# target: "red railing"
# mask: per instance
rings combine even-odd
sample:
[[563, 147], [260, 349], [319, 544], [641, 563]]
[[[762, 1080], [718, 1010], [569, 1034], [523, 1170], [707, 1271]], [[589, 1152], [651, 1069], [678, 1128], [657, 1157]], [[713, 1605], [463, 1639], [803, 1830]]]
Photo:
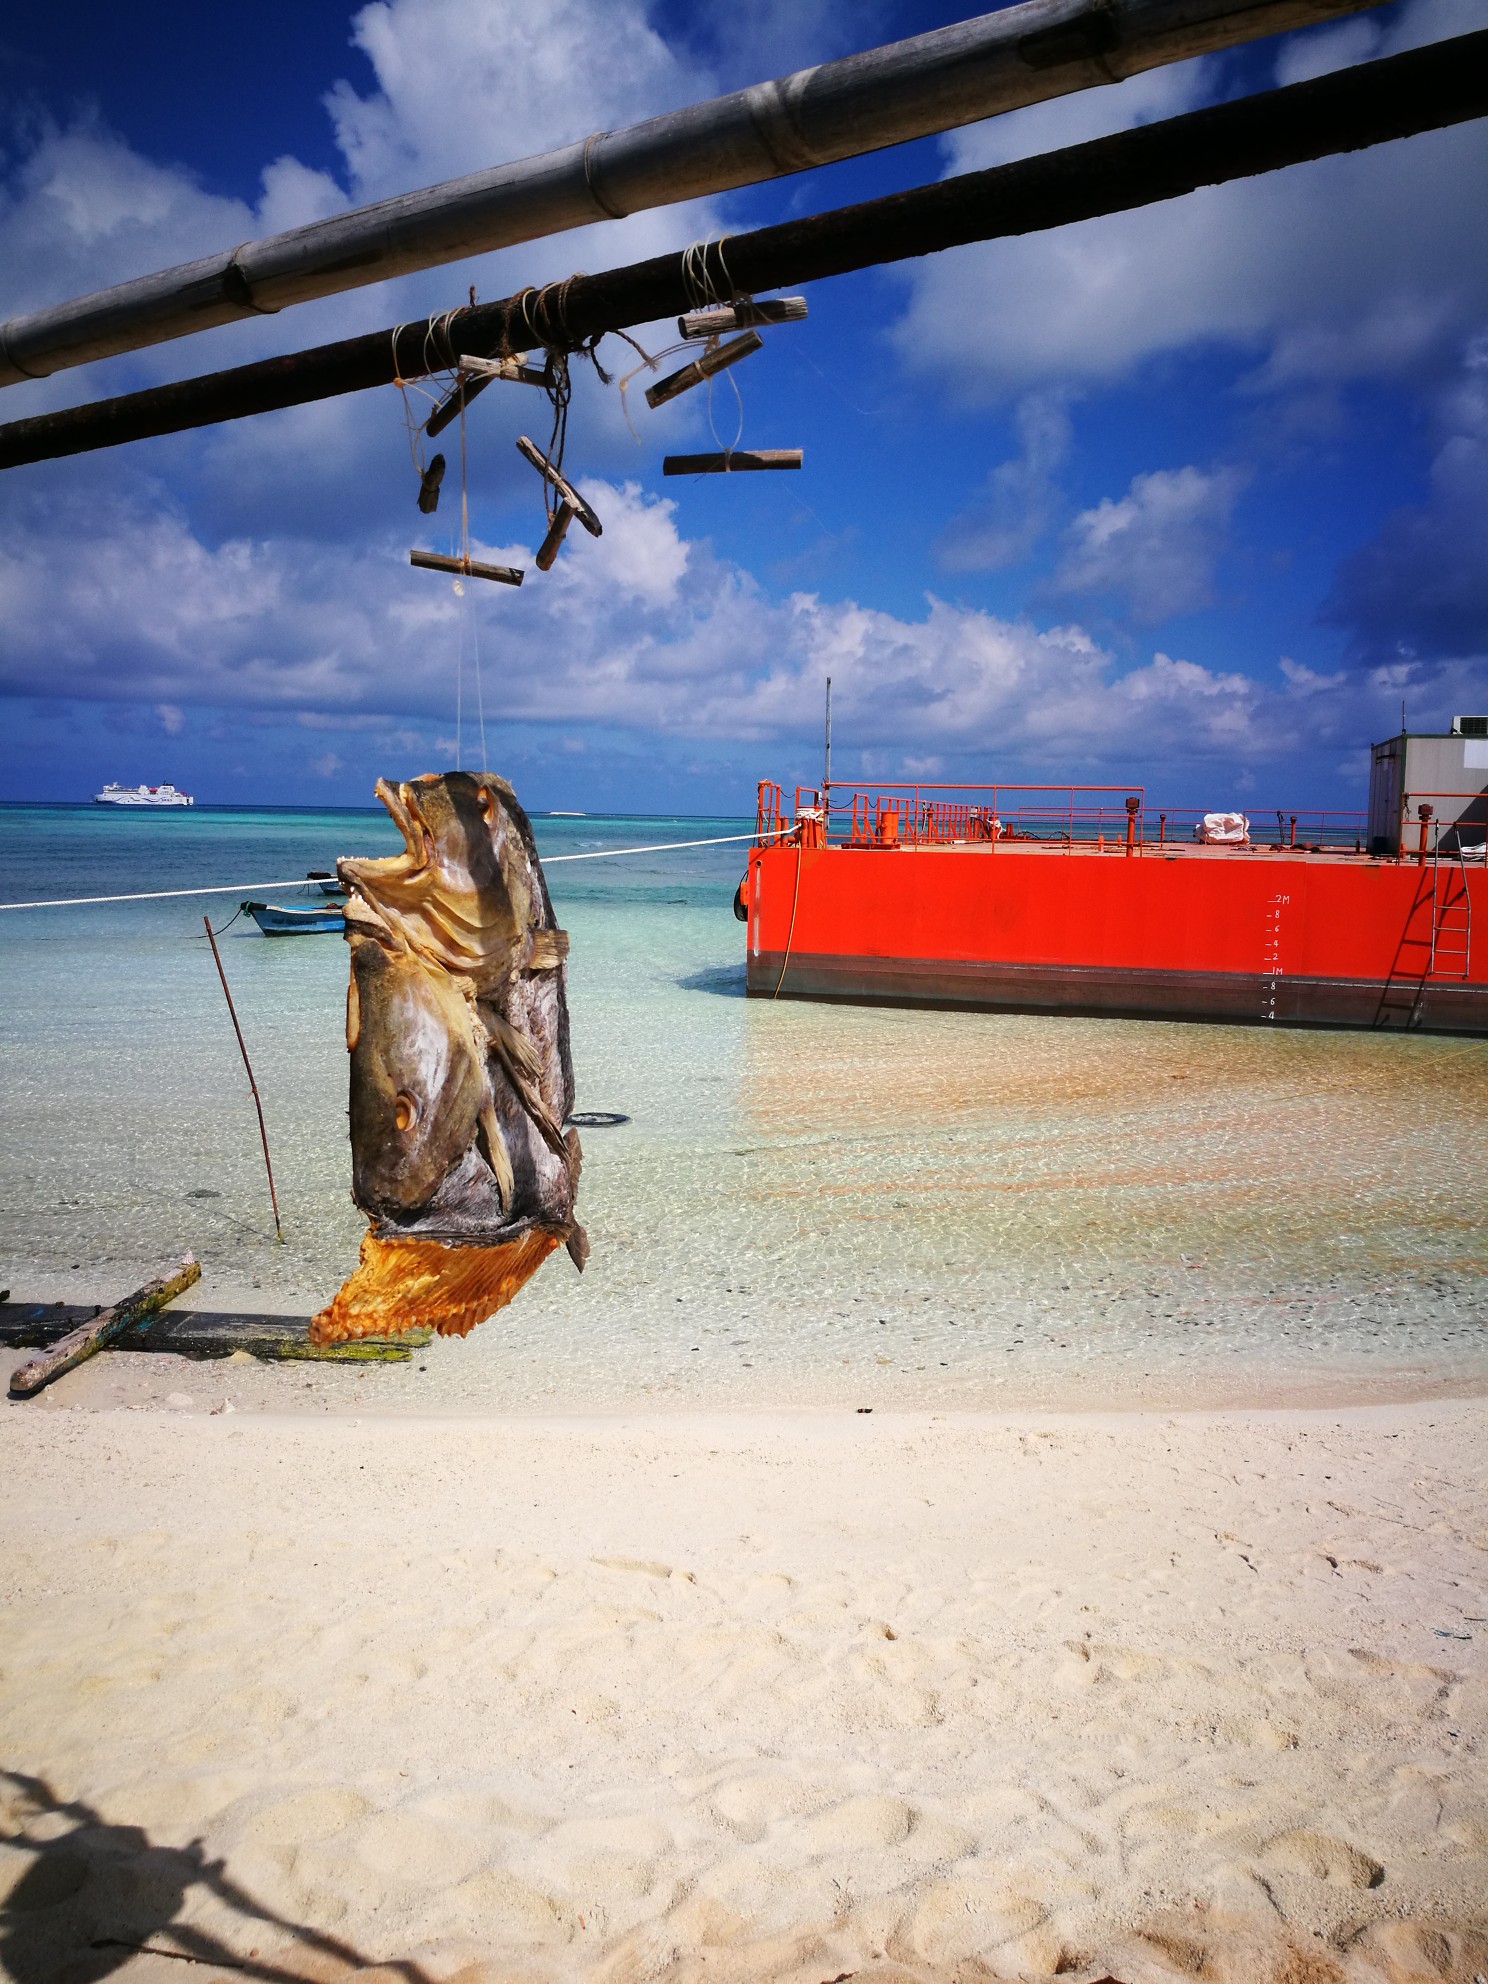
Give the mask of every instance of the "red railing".
[[984, 844], [1013, 839], [1125, 843], [1130, 826], [1134, 840], [1140, 840], [1143, 789], [1129, 786], [998, 784], [992, 786], [918, 783], [870, 788], [832, 787], [829, 808], [823, 808], [819, 790], [796, 788], [796, 815], [821, 813], [826, 840], [834, 844], [923, 846]]
[[[1364, 852], [1368, 814], [1352, 809], [1304, 809], [1246, 806], [1230, 809], [1244, 814], [1250, 823], [1251, 845], [1311, 852]], [[1157, 812], [1157, 842], [1192, 842], [1199, 822], [1214, 808], [1166, 807]]]
[[[1009, 841], [1031, 841], [1094, 852], [1139, 852], [1158, 845], [1192, 845], [1207, 808], [1148, 808], [1143, 787], [1127, 785], [941, 784], [914, 783], [869, 787], [834, 784], [825, 798], [821, 789], [797, 785], [789, 814], [778, 782], [759, 782], [756, 831], [761, 846], [785, 838], [793, 845], [865, 848], [988, 845]], [[1360, 811], [1247, 808], [1251, 844], [1304, 851], [1362, 852], [1366, 816]]]
[[[1482, 791], [1409, 791], [1402, 796], [1399, 841], [1400, 856], [1411, 857], [1424, 864], [1428, 854], [1447, 854], [1455, 859], [1488, 859], [1488, 796]], [[1442, 817], [1444, 810], [1439, 801], [1459, 802], [1457, 810]]]

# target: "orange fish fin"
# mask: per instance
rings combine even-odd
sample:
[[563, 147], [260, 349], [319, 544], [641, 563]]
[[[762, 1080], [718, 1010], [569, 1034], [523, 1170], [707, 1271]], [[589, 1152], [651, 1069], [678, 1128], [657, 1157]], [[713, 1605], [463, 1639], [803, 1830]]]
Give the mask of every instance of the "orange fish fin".
[[309, 1341], [319, 1345], [400, 1334], [415, 1328], [431, 1328], [443, 1335], [463, 1335], [509, 1302], [564, 1237], [562, 1233], [535, 1226], [498, 1245], [482, 1247], [415, 1238], [383, 1239], [368, 1231], [362, 1238], [359, 1264], [331, 1302], [311, 1319]]

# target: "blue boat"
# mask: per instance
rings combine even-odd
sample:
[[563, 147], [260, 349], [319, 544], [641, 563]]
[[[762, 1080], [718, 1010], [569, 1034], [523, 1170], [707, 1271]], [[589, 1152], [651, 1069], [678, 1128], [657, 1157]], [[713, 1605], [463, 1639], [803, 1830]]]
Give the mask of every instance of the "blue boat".
[[340, 907], [330, 903], [297, 907], [274, 906], [254, 901], [246, 901], [241, 904], [242, 911], [248, 914], [265, 936], [284, 936], [306, 934], [343, 934], [345, 926], [344, 913]]

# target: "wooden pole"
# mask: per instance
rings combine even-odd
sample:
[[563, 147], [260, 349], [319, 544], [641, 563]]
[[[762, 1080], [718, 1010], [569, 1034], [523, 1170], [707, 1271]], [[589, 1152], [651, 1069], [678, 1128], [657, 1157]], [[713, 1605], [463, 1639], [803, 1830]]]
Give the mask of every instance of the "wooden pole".
[[708, 244], [695, 253], [667, 256], [456, 312], [189, 380], [0, 426], [0, 469], [321, 400], [455, 367], [463, 353], [503, 354], [542, 341], [569, 352], [605, 333], [679, 313], [692, 307], [703, 279], [718, 293], [757, 293], [987, 240], [1020, 236], [1179, 197], [1193, 190], [1445, 127], [1488, 114], [1488, 29], [1047, 154]]
[[17, 1399], [32, 1396], [57, 1377], [88, 1358], [135, 1323], [164, 1306], [200, 1278], [201, 1269], [194, 1256], [186, 1253], [176, 1268], [69, 1333], [43, 1355], [20, 1366], [11, 1374], [9, 1394]]
[[270, 1193], [277, 1240], [284, 1244], [262, 1107], [247, 1050], [209, 918], [204, 916], [204, 925], [227, 1003], [245, 1068], [257, 1116]]

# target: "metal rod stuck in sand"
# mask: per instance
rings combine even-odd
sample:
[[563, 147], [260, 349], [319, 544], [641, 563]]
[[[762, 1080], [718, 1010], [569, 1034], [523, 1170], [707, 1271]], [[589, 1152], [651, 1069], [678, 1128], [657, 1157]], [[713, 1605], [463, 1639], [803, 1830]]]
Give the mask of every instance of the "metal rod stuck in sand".
[[283, 1245], [283, 1238], [262, 1107], [246, 1046], [224, 971], [209, 918], [204, 917], [204, 923], [240, 1049], [256, 1111], [268, 1181], [277, 1239]]

